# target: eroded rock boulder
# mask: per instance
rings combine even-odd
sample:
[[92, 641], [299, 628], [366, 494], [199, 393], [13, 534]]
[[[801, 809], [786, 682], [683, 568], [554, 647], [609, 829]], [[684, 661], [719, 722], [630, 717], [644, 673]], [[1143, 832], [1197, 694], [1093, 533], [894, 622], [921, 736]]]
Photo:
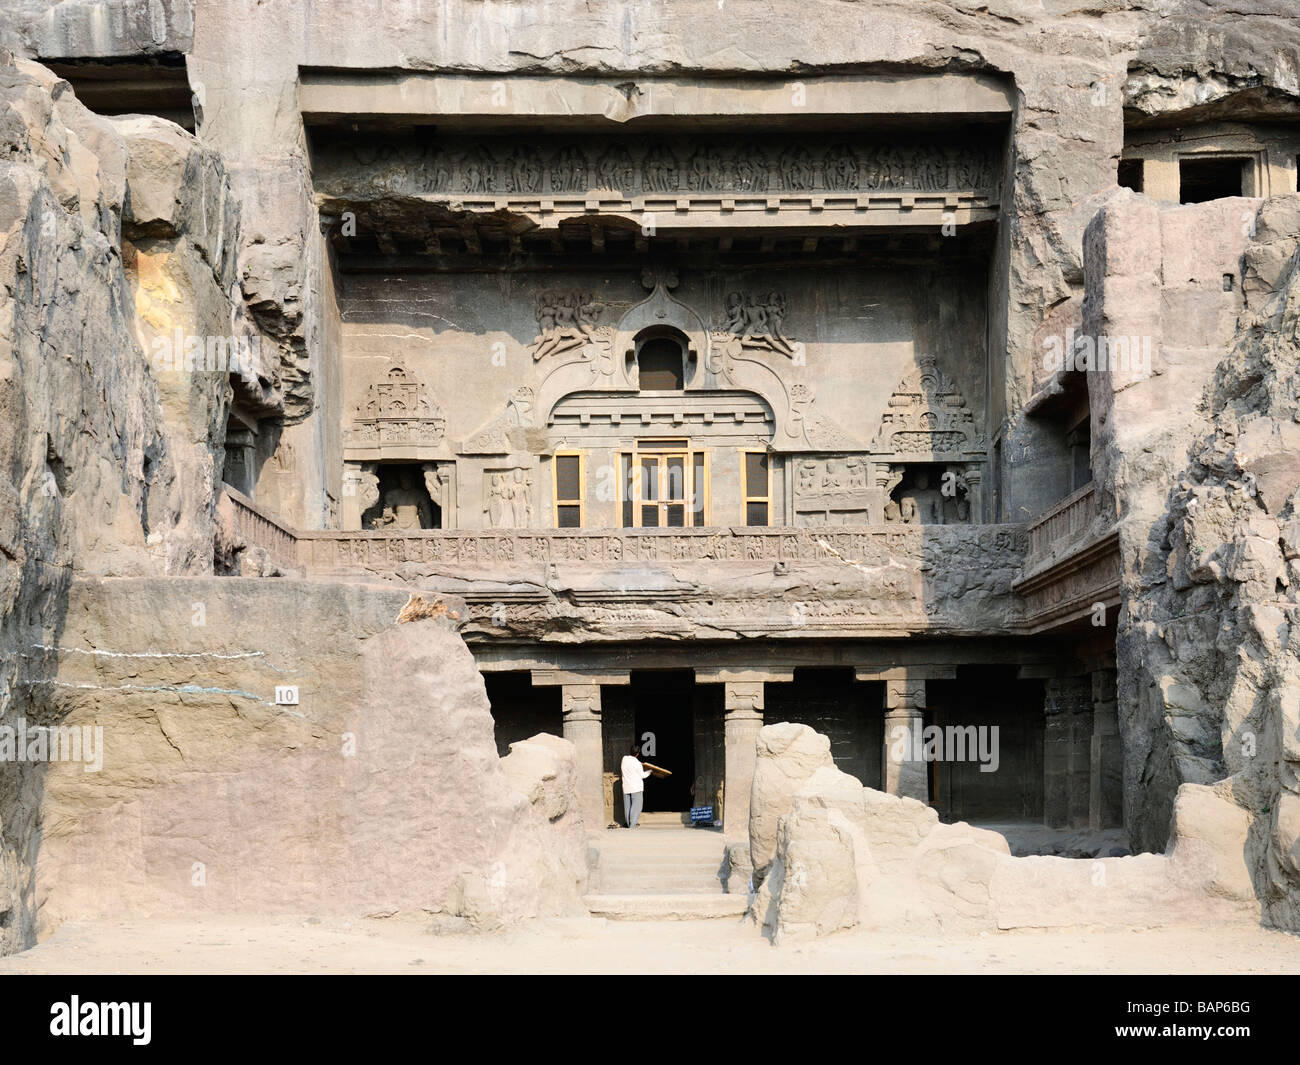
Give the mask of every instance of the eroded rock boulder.
[[833, 767], [829, 740], [806, 725], [786, 723], [763, 726], [758, 735], [756, 767], [751, 792], [749, 835], [753, 874], [756, 884], [765, 876], [776, 852], [779, 820], [789, 810], [795, 791], [820, 767]]
[[774, 856], [749, 912], [775, 943], [817, 937], [857, 927], [878, 931], [973, 932], [1015, 928], [1086, 927], [1145, 927], [1197, 921], [1258, 922], [1261, 909], [1249, 871], [1259, 862], [1248, 812], [1235, 803], [1226, 789], [1184, 785], [1176, 798], [1169, 853], [1098, 859], [1075, 859], [1039, 856], [1013, 857], [1005, 836], [963, 823], [941, 824], [934, 810], [914, 799], [883, 794], [832, 767], [819, 767], [791, 794], [788, 810], [779, 817]]

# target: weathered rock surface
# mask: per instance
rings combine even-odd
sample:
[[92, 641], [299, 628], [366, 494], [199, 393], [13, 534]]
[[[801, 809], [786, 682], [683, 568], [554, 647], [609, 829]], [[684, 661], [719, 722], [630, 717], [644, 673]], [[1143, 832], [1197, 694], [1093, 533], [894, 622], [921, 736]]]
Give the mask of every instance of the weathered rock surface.
[[[147, 340], [156, 335], [228, 335], [239, 309], [229, 296], [233, 259], [220, 249], [234, 247], [237, 212], [221, 180], [215, 156], [189, 142], [164, 234], [139, 238], [132, 204], [160, 201], [152, 166], [131, 166], [132, 147], [141, 145], [142, 125], [175, 147], [185, 136], [156, 120], [115, 122], [90, 113], [48, 69], [0, 52], [0, 634], [0, 725], [42, 719], [41, 685], [51, 679], [73, 571], [111, 575], [211, 573], [213, 561], [213, 500], [222, 465], [221, 439], [232, 392], [225, 373], [155, 373]], [[0, 951], [31, 940], [35, 910], [34, 869], [42, 779], [29, 764], [0, 766], [0, 881], [9, 893], [0, 927]]]
[[[1300, 195], [1159, 209], [1141, 197], [1122, 194], [1096, 217], [1088, 236], [1089, 321], [1094, 332], [1118, 334], [1156, 328], [1156, 375], [1149, 380], [1113, 380], [1094, 374], [1093, 404], [1107, 430], [1094, 442], [1099, 489], [1119, 520], [1125, 603], [1117, 636], [1121, 733], [1125, 741], [1125, 818], [1138, 848], [1161, 849], [1170, 830], [1206, 803], [1205, 787], [1237, 804], [1211, 821], [1206, 845], [1236, 847], [1243, 818], [1253, 826], [1243, 847], [1268, 920], [1297, 929], [1297, 835], [1286, 812], [1298, 792], [1300, 662], [1290, 634], [1297, 615], [1296, 523], [1300, 468], [1295, 455], [1300, 404], [1296, 357], [1300, 315]], [[1159, 261], [1144, 263], [1126, 251], [1141, 246], [1163, 248]], [[1245, 886], [1229, 875], [1216, 889], [1239, 895]], [[1243, 279], [1227, 292], [1223, 276]]]
[[974, 931], [1034, 927], [1142, 927], [1210, 919], [1222, 922], [1258, 921], [1262, 908], [1251, 887], [1251, 818], [1224, 794], [1188, 785], [1180, 790], [1168, 854], [1083, 860], [1043, 856], [1013, 857], [1003, 835], [963, 823], [940, 824], [934, 810], [914, 799], [881, 794], [834, 768], [822, 767], [805, 777], [780, 815], [775, 854], [750, 912], [774, 942], [804, 939], [858, 927], [868, 930]]
[[783, 723], [762, 727], [757, 738], [757, 759], [751, 793], [749, 832], [753, 876], [756, 883], [764, 877], [777, 851], [780, 818], [788, 811], [794, 795], [801, 785], [821, 767], [833, 768], [829, 740], [806, 725]]
[[[443, 914], [485, 929], [537, 915], [581, 915], [586, 873], [585, 836], [575, 798], [573, 745], [557, 737], [535, 736], [499, 760], [483, 681], [455, 628], [456, 603], [439, 619], [395, 623], [406, 597], [378, 590], [285, 580], [210, 578], [188, 581], [126, 581], [77, 585], [48, 709], [65, 726], [99, 725], [103, 730], [103, 767], [95, 773], [68, 762], [48, 766], [38, 815], [45, 828], [39, 854], [40, 929], [46, 932], [67, 918], [107, 913], [294, 912], [346, 914]], [[124, 625], [142, 600], [153, 604], [154, 620]], [[297, 685], [297, 705], [276, 705], [275, 687]], [[191, 625], [195, 602], [204, 605], [204, 626]]]

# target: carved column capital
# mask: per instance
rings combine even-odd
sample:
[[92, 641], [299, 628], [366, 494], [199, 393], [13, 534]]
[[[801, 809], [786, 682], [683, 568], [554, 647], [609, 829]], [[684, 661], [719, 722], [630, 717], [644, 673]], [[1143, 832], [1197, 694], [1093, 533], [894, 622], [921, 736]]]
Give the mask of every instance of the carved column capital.
[[886, 698], [885, 705], [887, 713], [920, 712], [924, 710], [927, 704], [926, 697], [926, 683], [924, 678], [910, 676], [904, 679], [886, 680]]
[[760, 681], [754, 682], [727, 682], [724, 687], [725, 709], [729, 718], [751, 718], [762, 719], [764, 706], [764, 683]]
[[566, 721], [599, 721], [601, 708], [600, 686], [596, 684], [565, 684], [561, 686], [562, 698], [562, 711]]

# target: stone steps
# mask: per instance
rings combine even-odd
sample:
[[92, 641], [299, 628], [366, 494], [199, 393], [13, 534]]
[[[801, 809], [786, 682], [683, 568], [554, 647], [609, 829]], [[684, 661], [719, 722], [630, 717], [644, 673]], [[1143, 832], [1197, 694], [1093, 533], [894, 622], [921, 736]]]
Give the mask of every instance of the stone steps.
[[[726, 845], [720, 832], [667, 825], [608, 833], [597, 840], [600, 856], [597, 875], [592, 879], [592, 899], [617, 901], [610, 904], [617, 919], [688, 919], [693, 915], [704, 917], [715, 916], [710, 907], [721, 907], [722, 916], [732, 913], [737, 903], [706, 901], [717, 897], [726, 898], [720, 875]], [[627, 899], [653, 900], [643, 905], [628, 903]]]
[[638, 894], [620, 895], [603, 893], [584, 896], [584, 901], [592, 915], [615, 920], [647, 921], [662, 920], [740, 919], [747, 909], [747, 897], [742, 895], [714, 894]]
[[666, 812], [654, 812], [648, 813], [642, 812], [638, 819], [638, 830], [644, 828], [654, 828], [669, 827], [676, 828], [691, 827], [687, 816], [680, 813]]
[[719, 893], [722, 889], [722, 882], [715, 876], [686, 875], [682, 876], [659, 875], [649, 882], [643, 877], [622, 874], [604, 875], [600, 878], [599, 889], [601, 894], [623, 895], [644, 894], [698, 894]]

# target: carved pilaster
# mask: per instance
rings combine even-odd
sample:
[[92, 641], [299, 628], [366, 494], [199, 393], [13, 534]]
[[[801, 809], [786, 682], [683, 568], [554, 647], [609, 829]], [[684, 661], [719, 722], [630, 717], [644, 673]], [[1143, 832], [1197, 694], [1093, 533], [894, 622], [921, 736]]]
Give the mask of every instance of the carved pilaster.
[[1091, 773], [1090, 760], [1093, 726], [1092, 682], [1088, 676], [1051, 677], [1045, 683], [1044, 792], [1044, 821], [1050, 828], [1087, 827], [1090, 814]]
[[441, 529], [454, 529], [458, 527], [457, 512], [456, 468], [453, 462], [440, 462], [438, 463], [425, 463], [422, 467], [426, 489], [431, 499], [440, 508], [441, 522]]
[[364, 512], [376, 504], [379, 499], [379, 481], [375, 465], [371, 463], [355, 464], [346, 462], [343, 475], [342, 486], [341, 526], [343, 531], [359, 531], [362, 527], [361, 517]]
[[968, 487], [969, 519], [971, 523], [980, 523], [984, 521], [982, 480], [983, 472], [983, 465], [976, 463], [971, 463], [966, 466], [964, 478]]
[[1115, 669], [1104, 668], [1091, 673], [1093, 726], [1090, 749], [1089, 827], [1094, 831], [1123, 824], [1123, 749], [1118, 727], [1117, 674]]

